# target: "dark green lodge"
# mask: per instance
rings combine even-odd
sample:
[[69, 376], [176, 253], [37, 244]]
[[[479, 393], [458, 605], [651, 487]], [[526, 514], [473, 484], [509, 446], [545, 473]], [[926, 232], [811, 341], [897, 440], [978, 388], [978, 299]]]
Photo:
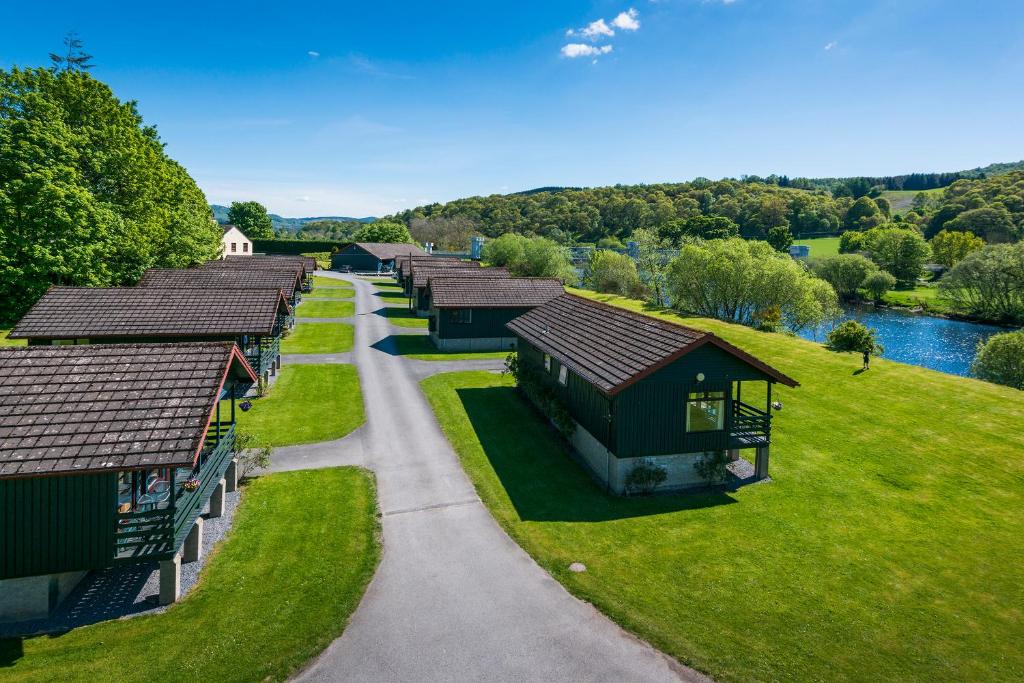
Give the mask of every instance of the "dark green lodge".
[[564, 289], [560, 281], [554, 278], [517, 278], [451, 277], [435, 276], [430, 278], [427, 289], [427, 298], [430, 303], [429, 328], [431, 338], [437, 348], [456, 351], [475, 351], [515, 349], [516, 337], [505, 327], [511, 320], [563, 294]]
[[160, 601], [164, 605], [178, 599], [180, 562], [196, 560], [201, 546], [201, 512], [209, 504], [208, 518], [223, 514], [224, 494], [235, 488], [234, 431], [235, 401], [257, 378], [233, 343], [13, 347], [0, 349], [0, 560], [0, 620], [13, 621], [46, 617], [88, 572], [121, 563], [160, 562]]
[[396, 258], [400, 256], [428, 256], [427, 253], [414, 244], [402, 243], [350, 243], [345, 245], [331, 257], [331, 270], [348, 270], [356, 272], [374, 273], [393, 272]]
[[482, 278], [487, 279], [506, 278], [510, 275], [505, 267], [495, 267], [481, 268], [477, 262], [454, 264], [430, 264], [415, 262], [412, 266], [411, 285], [409, 295], [409, 307], [420, 317], [427, 317], [430, 312], [431, 303], [429, 298], [428, 285], [431, 278], [443, 277]]
[[71, 345], [113, 343], [139, 343], [217, 341], [236, 343], [260, 378], [265, 381], [280, 368], [280, 341], [291, 311], [281, 289], [224, 289], [148, 286], [131, 288], [98, 288], [52, 287], [18, 323], [8, 336], [13, 339], [27, 339], [30, 345]]
[[[566, 293], [511, 321], [507, 327], [517, 337], [518, 359], [526, 374], [561, 398], [576, 424], [571, 444], [591, 473], [616, 493], [627, 493], [627, 479], [636, 467], [663, 468], [666, 478], [661, 489], [683, 488], [710, 484], [700, 475], [701, 461], [729, 461], [733, 476], [761, 479], [768, 476], [773, 384], [797, 387], [798, 383], [747, 353], [712, 334], [680, 326]], [[743, 472], [739, 449], [756, 449], [754, 473]]]

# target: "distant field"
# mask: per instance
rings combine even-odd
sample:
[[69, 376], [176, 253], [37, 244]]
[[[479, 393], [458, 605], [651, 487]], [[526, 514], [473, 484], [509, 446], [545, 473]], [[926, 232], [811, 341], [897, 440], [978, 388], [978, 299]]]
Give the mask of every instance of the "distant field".
[[840, 237], [827, 237], [825, 238], [803, 239], [794, 239], [793, 245], [806, 245], [810, 247], [810, 258], [839, 254], [838, 253]]
[[894, 191], [884, 191], [881, 196], [889, 201], [893, 213], [903, 213], [910, 210], [914, 198], [919, 192], [923, 192], [933, 198], [939, 196], [944, 191], [944, 187], [935, 189], [920, 191], [916, 190]]

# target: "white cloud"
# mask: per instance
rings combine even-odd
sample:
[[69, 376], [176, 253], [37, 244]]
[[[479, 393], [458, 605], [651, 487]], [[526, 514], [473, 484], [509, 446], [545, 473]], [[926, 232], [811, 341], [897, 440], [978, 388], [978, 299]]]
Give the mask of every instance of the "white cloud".
[[296, 201], [303, 202], [308, 202], [312, 201], [312, 198], [308, 195], [301, 195], [303, 196], [295, 197]]
[[307, 53], [310, 57], [315, 58], [321, 57], [319, 52], [310, 50]]
[[612, 24], [619, 29], [629, 31], [635, 31], [639, 29], [640, 25], [638, 18], [638, 13], [636, 9], [630, 7], [630, 9], [617, 15], [612, 21]]
[[592, 22], [580, 31], [583, 36], [592, 40], [596, 40], [602, 37], [610, 37], [614, 36], [614, 32], [603, 19], [599, 19]]
[[613, 49], [612, 45], [595, 46], [579, 43], [571, 43], [564, 45], [561, 49], [561, 54], [565, 57], [569, 58], [588, 57], [594, 57], [610, 53]]
[[831, 50], [837, 46], [837, 42], [835, 41], [830, 41], [824, 46], [824, 50], [826, 51], [830, 51]]

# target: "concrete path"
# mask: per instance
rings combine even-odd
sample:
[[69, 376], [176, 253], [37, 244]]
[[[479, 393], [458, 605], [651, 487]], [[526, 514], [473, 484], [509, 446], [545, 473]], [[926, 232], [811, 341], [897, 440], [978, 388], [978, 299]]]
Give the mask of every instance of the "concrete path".
[[370, 347], [398, 330], [380, 315], [367, 315], [382, 306], [371, 283], [357, 278], [336, 276], [354, 282], [357, 307], [355, 345], [350, 357], [359, 371], [368, 423], [342, 440], [322, 444], [276, 449], [274, 469], [296, 469], [358, 463], [376, 472], [383, 529], [383, 560], [347, 630], [296, 679], [306, 681], [652, 681], [707, 680], [624, 632], [593, 607], [571, 596], [503, 532], [478, 498], [418, 386], [418, 379], [434, 372], [470, 368], [501, 369], [502, 361], [448, 362], [411, 361]]

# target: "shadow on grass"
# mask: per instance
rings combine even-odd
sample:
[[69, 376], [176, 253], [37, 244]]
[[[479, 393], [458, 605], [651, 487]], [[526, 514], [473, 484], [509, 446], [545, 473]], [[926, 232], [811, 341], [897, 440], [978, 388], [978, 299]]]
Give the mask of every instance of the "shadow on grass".
[[430, 340], [429, 335], [407, 334], [391, 335], [383, 338], [370, 347], [374, 349], [395, 356], [413, 355], [414, 354], [441, 353]]
[[407, 302], [409, 298], [400, 290], [378, 290], [373, 295], [386, 300], [389, 303], [396, 301], [400, 301]]
[[455, 389], [471, 425], [488, 459], [521, 519], [525, 521], [569, 522], [596, 522], [631, 518], [704, 508], [737, 502], [725, 492], [714, 490], [688, 493], [625, 498], [609, 494], [570, 456], [564, 443], [512, 387]]
[[419, 328], [426, 328], [428, 324], [428, 319], [417, 316], [414, 311], [410, 311], [406, 306], [388, 306], [376, 309], [373, 313], [386, 319], [399, 326]]
[[18, 637], [14, 638], [0, 639], [0, 668], [8, 668], [13, 666], [24, 656], [23, 645], [23, 638]]

